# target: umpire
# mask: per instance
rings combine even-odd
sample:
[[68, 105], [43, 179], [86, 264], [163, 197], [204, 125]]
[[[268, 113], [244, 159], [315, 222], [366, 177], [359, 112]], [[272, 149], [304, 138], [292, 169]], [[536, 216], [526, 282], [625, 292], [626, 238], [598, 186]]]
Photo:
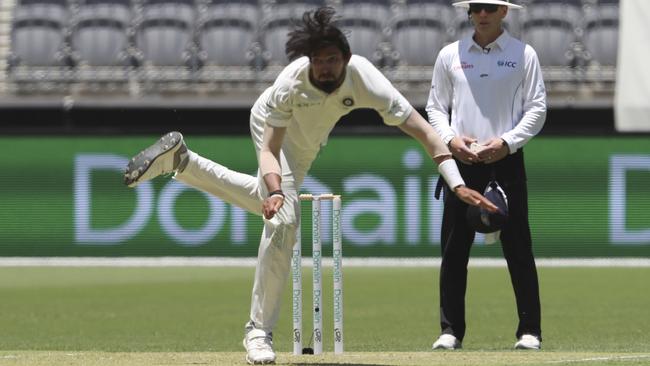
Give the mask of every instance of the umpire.
[[[523, 147], [543, 126], [546, 113], [546, 94], [539, 61], [533, 48], [512, 37], [502, 26], [502, 22], [510, 9], [518, 9], [522, 6], [499, 0], [471, 0], [456, 2], [454, 6], [468, 8], [468, 15], [474, 26], [474, 33], [443, 48], [438, 55], [433, 71], [432, 84], [426, 109], [431, 123], [451, 150], [465, 181], [470, 188], [483, 191], [491, 180], [495, 179], [505, 192], [508, 202], [509, 216], [501, 231], [500, 238], [515, 294], [519, 319], [515, 347], [519, 349], [539, 349], [541, 345], [541, 316], [538, 280], [528, 219], [527, 191], [523, 152]], [[440, 273], [440, 315], [441, 335], [433, 345], [434, 349], [460, 349], [465, 333], [465, 297], [470, 249], [475, 237], [475, 228], [468, 222], [466, 214], [468, 205], [460, 201], [445, 185], [441, 242], [442, 258]]]

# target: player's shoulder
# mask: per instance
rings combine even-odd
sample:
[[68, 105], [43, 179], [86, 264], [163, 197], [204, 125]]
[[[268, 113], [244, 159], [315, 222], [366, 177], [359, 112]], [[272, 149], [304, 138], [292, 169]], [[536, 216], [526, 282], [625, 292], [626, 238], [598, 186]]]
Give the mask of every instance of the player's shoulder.
[[304, 71], [309, 68], [309, 58], [305, 56], [296, 59], [291, 62], [286, 66], [284, 68], [279, 74], [278, 78], [285, 79], [294, 79], [299, 78]]
[[507, 41], [506, 51], [511, 48], [514, 52], [521, 52], [521, 50], [524, 50], [524, 53], [529, 47], [532, 51], [532, 47], [521, 40], [517, 38], [512, 36], [508, 36]]
[[373, 64], [366, 58], [362, 56], [356, 55], [352, 55], [348, 63], [346, 73], [346, 78], [350, 80], [355, 84], [359, 83], [366, 84], [373, 83], [375, 79], [377, 79], [381, 73], [374, 64]]
[[444, 53], [445, 54], [458, 52], [458, 50], [461, 44], [462, 43], [466, 41], [466, 39], [460, 39], [446, 45], [441, 48], [440, 53]]
[[524, 55], [527, 57], [537, 57], [537, 54], [535, 50], [530, 44], [524, 43]]
[[524, 52], [524, 54], [530, 54], [535, 52], [532, 46], [517, 38], [507, 33], [507, 42], [506, 51], [508, 52], [519, 53]]
[[536, 51], [531, 45], [517, 39], [516, 38], [517, 45], [519, 50], [523, 50], [523, 56], [525, 60], [530, 61], [531, 61], [538, 58], [537, 52]]
[[280, 88], [292, 88], [301, 83], [301, 79], [305, 78], [305, 75], [308, 75], [309, 61], [308, 57], [304, 56], [292, 61], [280, 72], [275, 81], [274, 86]]
[[440, 50], [438, 54], [438, 58], [443, 58], [443, 59], [452, 57], [458, 54], [459, 52], [459, 48], [465, 40], [461, 39], [446, 45]]
[[362, 72], [364, 71], [376, 69], [376, 68], [368, 59], [364, 57], [359, 55], [353, 54], [353, 56], [352, 54], [348, 63], [348, 68], [357, 71]]

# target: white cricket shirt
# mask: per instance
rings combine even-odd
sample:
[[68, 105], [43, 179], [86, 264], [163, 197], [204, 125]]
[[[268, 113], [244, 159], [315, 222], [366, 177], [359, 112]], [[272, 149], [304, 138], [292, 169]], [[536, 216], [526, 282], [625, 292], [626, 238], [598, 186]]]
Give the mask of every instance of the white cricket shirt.
[[251, 109], [251, 131], [255, 142], [260, 145], [265, 123], [275, 127], [287, 127], [282, 149], [287, 158], [298, 164], [303, 168], [308, 167], [316, 156], [321, 147], [327, 143], [328, 136], [336, 123], [341, 117], [358, 108], [372, 108], [380, 114], [387, 125], [399, 125], [405, 121], [413, 109], [409, 102], [401, 95], [379, 70], [366, 59], [353, 54], [346, 68], [346, 74], [343, 84], [330, 95], [312, 85], [309, 79], [309, 57], [302, 57], [289, 64], [279, 75], [273, 85], [264, 91]]
[[[533, 48], [512, 37], [505, 30], [495, 41], [483, 48], [474, 41], [471, 35], [443, 48], [438, 55], [433, 71], [432, 84], [426, 109], [430, 122], [447, 145], [455, 135], [464, 135], [478, 139], [480, 144], [499, 136], [508, 144], [511, 153], [524, 146], [543, 126], [546, 114], [546, 93], [538, 58]], [[451, 110], [451, 123], [448, 115]]]

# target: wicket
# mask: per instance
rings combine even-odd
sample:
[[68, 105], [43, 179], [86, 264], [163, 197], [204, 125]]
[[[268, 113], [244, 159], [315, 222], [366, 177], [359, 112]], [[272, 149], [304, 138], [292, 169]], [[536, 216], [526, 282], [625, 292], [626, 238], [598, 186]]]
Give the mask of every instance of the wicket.
[[[322, 257], [321, 226], [321, 200], [332, 200], [332, 234], [333, 251], [332, 255], [333, 267], [333, 286], [334, 350], [335, 354], [343, 353], [343, 284], [342, 259], [341, 210], [341, 196], [330, 194], [313, 195], [309, 194], [301, 194], [299, 197], [300, 201], [310, 201], [312, 205], [312, 231], [313, 289], [313, 354], [322, 354], [322, 275], [321, 271]], [[302, 249], [301, 231], [299, 227], [292, 255], [292, 279], [293, 345], [293, 355], [303, 354], [302, 341]]]

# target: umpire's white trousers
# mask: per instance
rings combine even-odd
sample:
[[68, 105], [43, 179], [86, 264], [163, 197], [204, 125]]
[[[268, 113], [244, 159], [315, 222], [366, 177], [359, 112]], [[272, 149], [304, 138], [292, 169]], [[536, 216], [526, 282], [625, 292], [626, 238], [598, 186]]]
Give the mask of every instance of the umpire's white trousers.
[[[264, 227], [258, 251], [258, 260], [255, 274], [250, 315], [250, 320], [254, 322], [254, 327], [271, 333], [278, 319], [282, 295], [290, 269], [292, 250], [296, 237], [296, 230], [299, 224], [300, 208], [297, 192], [305, 176], [305, 172], [292, 172], [284, 154], [281, 154], [282, 175], [282, 188], [285, 195], [284, 205], [271, 221], [264, 219]], [[261, 177], [248, 175], [234, 171], [190, 151], [188, 164], [182, 173], [178, 173], [173, 177], [177, 180], [218, 197], [224, 201], [261, 216], [263, 199], [268, 195], [267, 189]]]

